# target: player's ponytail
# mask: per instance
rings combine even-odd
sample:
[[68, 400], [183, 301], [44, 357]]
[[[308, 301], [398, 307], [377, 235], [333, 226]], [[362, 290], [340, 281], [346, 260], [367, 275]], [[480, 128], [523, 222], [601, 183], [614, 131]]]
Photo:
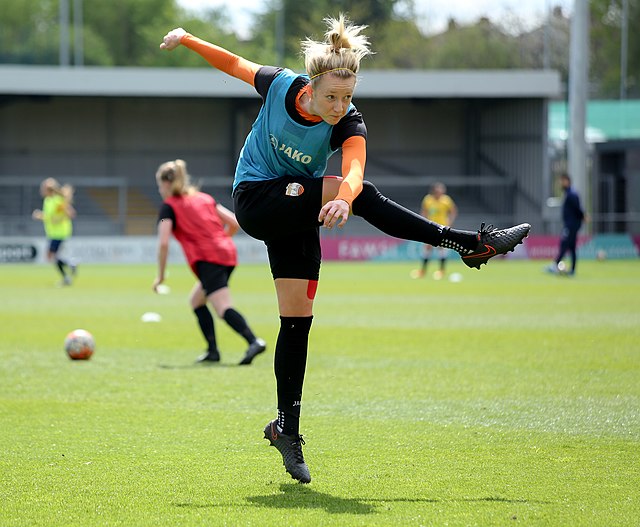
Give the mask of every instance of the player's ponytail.
[[75, 191], [73, 186], [68, 184], [62, 185], [53, 177], [50, 177], [45, 179], [42, 183], [42, 187], [51, 193], [55, 195], [63, 197], [67, 204], [71, 204], [73, 201], [74, 191]]
[[64, 199], [67, 204], [72, 204], [75, 191], [74, 187], [70, 184], [66, 184], [61, 187], [60, 188], [60, 193], [63, 197]]
[[163, 163], [158, 169], [156, 176], [157, 181], [168, 181], [171, 185], [171, 195], [176, 196], [191, 194], [197, 191], [197, 188], [191, 184], [190, 177], [187, 170], [187, 166], [185, 161], [180, 159]]
[[307, 73], [313, 83], [325, 74], [330, 73], [341, 78], [346, 78], [354, 76], [359, 72], [361, 60], [371, 53], [367, 36], [360, 33], [368, 26], [358, 26], [351, 23], [344, 15], [340, 14], [338, 20], [327, 16], [324, 20], [328, 28], [321, 43], [307, 38], [301, 44]]

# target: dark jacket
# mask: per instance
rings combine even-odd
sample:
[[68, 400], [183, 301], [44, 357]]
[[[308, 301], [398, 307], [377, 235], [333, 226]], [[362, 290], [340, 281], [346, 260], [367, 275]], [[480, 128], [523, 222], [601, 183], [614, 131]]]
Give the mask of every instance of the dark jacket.
[[584, 212], [581, 206], [579, 196], [575, 190], [571, 187], [566, 189], [565, 198], [562, 209], [562, 217], [564, 226], [568, 229], [574, 231], [578, 231], [580, 228], [584, 219]]

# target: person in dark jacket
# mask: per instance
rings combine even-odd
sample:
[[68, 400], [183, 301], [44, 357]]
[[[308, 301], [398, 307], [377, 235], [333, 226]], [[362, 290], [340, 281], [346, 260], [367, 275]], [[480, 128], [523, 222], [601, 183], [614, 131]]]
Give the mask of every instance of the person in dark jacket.
[[[568, 174], [562, 173], [559, 179], [565, 195], [562, 207], [562, 214], [563, 228], [560, 243], [559, 251], [554, 263], [547, 269], [551, 272], [559, 272], [571, 275], [575, 274], [577, 259], [577, 239], [578, 233], [585, 219], [585, 214], [582, 208], [579, 195], [571, 184], [571, 179]], [[571, 259], [571, 266], [568, 271], [562, 261], [567, 251]]]

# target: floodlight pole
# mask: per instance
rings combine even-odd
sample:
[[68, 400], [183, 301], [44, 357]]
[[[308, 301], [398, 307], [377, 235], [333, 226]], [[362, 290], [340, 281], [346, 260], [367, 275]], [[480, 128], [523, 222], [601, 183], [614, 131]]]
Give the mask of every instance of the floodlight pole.
[[591, 200], [587, 190], [587, 148], [585, 135], [586, 129], [586, 110], [588, 98], [589, 24], [589, 0], [575, 0], [573, 14], [571, 22], [569, 75], [569, 120], [568, 169], [574, 189], [580, 194], [587, 210], [591, 210], [590, 204]]
[[546, 0], [545, 7], [546, 12], [544, 25], [543, 32], [543, 69], [547, 71], [550, 67], [550, 54], [549, 45], [550, 33], [551, 13], [549, 4], [549, 0]]
[[60, 34], [59, 51], [59, 66], [70, 66], [70, 56], [69, 17], [70, 13], [69, 6], [69, 0], [59, 0], [59, 30]]
[[621, 75], [620, 76], [620, 99], [625, 101], [627, 93], [627, 79], [628, 45], [628, 23], [629, 5], [628, 0], [623, 0], [622, 24], [621, 31], [621, 43], [620, 66]]
[[84, 65], [83, 35], [83, 0], [74, 0], [73, 19], [74, 17], [74, 66], [78, 67]]
[[276, 58], [276, 63], [281, 65], [284, 63], [285, 45], [284, 41], [285, 39], [285, 0], [280, 0], [277, 5], [275, 28]]

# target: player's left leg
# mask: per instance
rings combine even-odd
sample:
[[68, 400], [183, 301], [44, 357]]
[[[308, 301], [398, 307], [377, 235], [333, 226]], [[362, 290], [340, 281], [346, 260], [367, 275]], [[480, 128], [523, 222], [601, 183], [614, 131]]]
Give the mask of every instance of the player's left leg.
[[264, 340], [256, 337], [243, 315], [234, 308], [229, 287], [223, 287], [210, 294], [208, 299], [214, 307], [218, 316], [224, 320], [231, 329], [246, 340], [248, 347], [239, 365], [249, 365], [257, 355], [266, 350], [266, 344]]
[[442, 279], [445, 275], [446, 269], [446, 262], [448, 249], [442, 247], [438, 247], [439, 264], [439, 268], [434, 274], [434, 279], [438, 280]]
[[415, 279], [421, 278], [425, 276], [428, 265], [429, 260], [433, 250], [433, 246], [429, 244], [423, 244], [422, 249], [422, 258], [420, 267], [411, 271], [410, 276]]
[[212, 305], [217, 315], [226, 322], [229, 327], [246, 340], [249, 346], [240, 364], [249, 365], [255, 357], [266, 350], [266, 344], [264, 340], [257, 338], [240, 312], [235, 309], [228, 284], [230, 277], [234, 270], [234, 266], [227, 266], [201, 261], [196, 263], [196, 270], [208, 302]]
[[553, 264], [549, 266], [548, 271], [552, 273], [560, 273], [564, 271], [564, 264], [562, 261], [566, 253], [570, 251], [571, 241], [571, 233], [567, 228], [563, 228], [558, 252]]
[[[456, 250], [460, 254], [466, 266], [478, 268], [492, 257], [512, 251], [529, 233], [530, 225], [525, 223], [506, 229], [498, 230], [483, 223], [477, 233], [453, 229], [433, 222], [399, 205], [381, 194], [372, 183], [365, 181], [361, 193], [354, 199], [351, 209], [353, 214], [361, 217], [384, 233], [394, 237], [421, 242]], [[327, 185], [327, 177], [324, 184]]]
[[571, 261], [571, 267], [569, 273], [570, 275], [574, 275], [576, 270], [577, 260], [577, 241], [578, 231], [571, 231], [568, 237], [567, 246]]

